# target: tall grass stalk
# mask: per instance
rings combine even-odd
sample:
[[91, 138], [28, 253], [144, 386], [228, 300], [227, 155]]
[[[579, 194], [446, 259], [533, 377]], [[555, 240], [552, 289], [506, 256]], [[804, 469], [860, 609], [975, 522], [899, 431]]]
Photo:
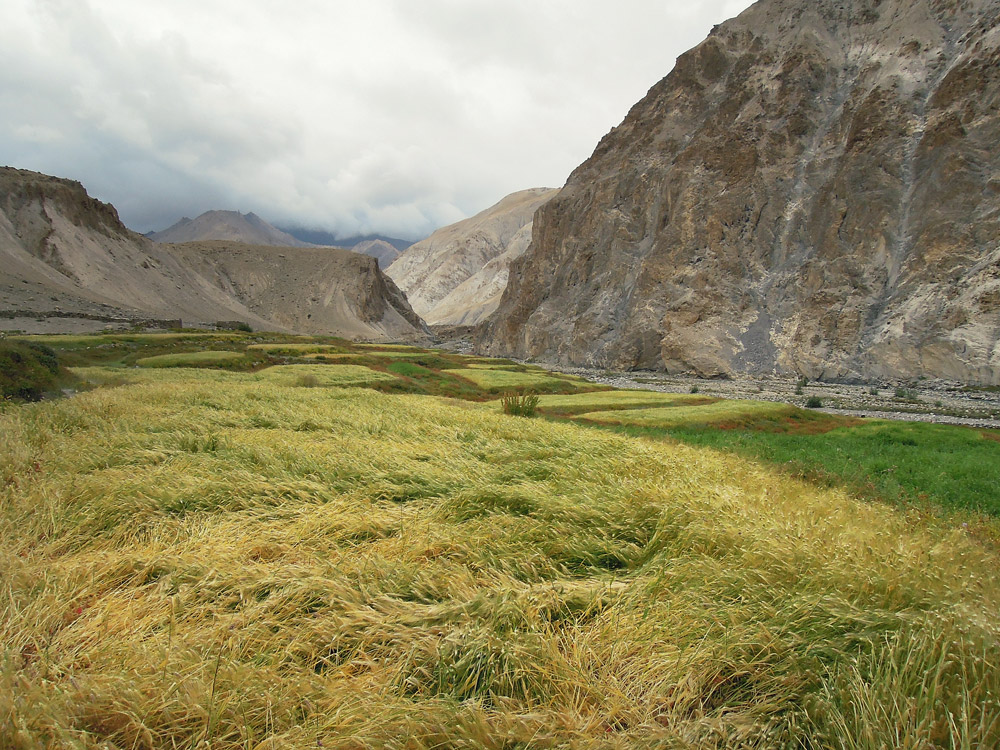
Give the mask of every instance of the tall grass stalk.
[[4, 411], [0, 425], [0, 747], [338, 747], [370, 748], [651, 747], [992, 747], [1000, 743], [997, 553], [944, 520], [861, 503], [721, 452], [629, 438], [571, 424], [505, 418], [494, 406], [337, 388], [306, 388], [230, 375], [225, 388], [201, 371], [157, 370], [147, 382]]

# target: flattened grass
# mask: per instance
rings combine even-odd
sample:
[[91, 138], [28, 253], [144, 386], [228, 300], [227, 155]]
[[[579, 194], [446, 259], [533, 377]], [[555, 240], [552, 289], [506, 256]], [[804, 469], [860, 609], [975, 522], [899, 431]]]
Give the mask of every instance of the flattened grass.
[[721, 452], [631, 438], [573, 424], [518, 419], [429, 397], [393, 396], [360, 389], [290, 389], [224, 372], [229, 388], [201, 378], [207, 371], [153, 370], [138, 373], [159, 380], [5, 412], [0, 424], [0, 569], [5, 570], [0, 625], [0, 746], [244, 747], [774, 747], [997, 746], [1000, 709], [1000, 587], [992, 573], [998, 557], [959, 527], [858, 501]]

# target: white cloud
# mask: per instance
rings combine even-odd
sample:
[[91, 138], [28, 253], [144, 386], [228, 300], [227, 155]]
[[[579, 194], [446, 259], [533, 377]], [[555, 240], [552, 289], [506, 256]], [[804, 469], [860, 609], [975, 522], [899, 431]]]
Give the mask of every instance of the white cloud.
[[180, 217], [215, 208], [252, 210], [274, 222], [296, 223], [351, 234], [362, 230], [416, 236], [481, 209], [513, 189], [559, 185], [646, 90], [670, 70], [677, 55], [700, 41], [711, 26], [749, 6], [749, 0], [624, 0], [614, 6], [592, 0], [420, 0], [320, 1], [210, 0], [8, 0], [0, 36], [0, 161], [81, 180], [95, 195], [115, 203], [127, 223], [142, 231], [161, 228]]

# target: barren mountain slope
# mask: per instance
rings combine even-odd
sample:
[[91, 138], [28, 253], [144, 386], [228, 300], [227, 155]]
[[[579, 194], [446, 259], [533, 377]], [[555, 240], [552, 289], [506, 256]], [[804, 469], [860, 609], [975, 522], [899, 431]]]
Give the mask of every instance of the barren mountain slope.
[[378, 239], [362, 241], [350, 247], [351, 251], [362, 254], [371, 256], [377, 259], [380, 268], [385, 269], [395, 261], [400, 255], [400, 251], [386, 241]]
[[338, 248], [302, 248], [247, 245], [243, 243], [215, 241], [169, 245], [172, 254], [222, 292], [244, 304], [258, 316], [277, 322], [283, 328], [309, 334], [329, 334], [358, 339], [422, 341], [427, 338], [426, 328], [394, 283], [379, 270], [377, 260], [373, 257]]
[[522, 191], [509, 195], [490, 208], [468, 219], [440, 229], [426, 239], [411, 246], [387, 269], [387, 273], [406, 294], [415, 311], [431, 324], [472, 325], [492, 313], [506, 284], [508, 263], [522, 253], [530, 242], [532, 217], [538, 208], [556, 194], [556, 190], [541, 188]]
[[156, 243], [123, 227], [113, 207], [91, 198], [79, 183], [21, 170], [0, 168], [0, 324], [16, 328], [31, 327], [42, 316], [46, 322], [43, 330], [69, 330], [76, 327], [82, 315], [94, 318], [95, 328], [108, 321], [181, 320], [186, 325], [240, 320], [258, 329], [336, 334], [362, 339], [421, 339], [426, 331], [397, 288], [378, 269], [375, 259], [334, 248], [274, 248], [223, 242], [170, 245]]
[[310, 246], [265, 221], [253, 213], [243, 214], [236, 211], [213, 210], [204, 213], [194, 219], [184, 217], [167, 229], [149, 234], [150, 238], [158, 242], [167, 243], [177, 243], [218, 240], [241, 242], [256, 245], [289, 246], [304, 247]]
[[709, 375], [781, 372], [828, 378], [914, 378], [924, 376], [1000, 384], [1000, 7], [994, 0], [763, 0], [714, 30], [704, 43], [679, 58], [675, 69], [640, 101], [536, 217], [531, 248], [511, 268], [511, 279], [498, 311], [476, 335], [480, 346], [490, 352], [614, 368], [655, 368]]
[[83, 315], [109, 319], [181, 319], [186, 323], [214, 322], [220, 320], [243, 320], [258, 328], [269, 324], [240, 303], [210, 285], [179, 262], [164, 247], [123, 227], [113, 207], [89, 197], [80, 183], [13, 168], [0, 168], [0, 310], [8, 317], [50, 316], [54, 319]]

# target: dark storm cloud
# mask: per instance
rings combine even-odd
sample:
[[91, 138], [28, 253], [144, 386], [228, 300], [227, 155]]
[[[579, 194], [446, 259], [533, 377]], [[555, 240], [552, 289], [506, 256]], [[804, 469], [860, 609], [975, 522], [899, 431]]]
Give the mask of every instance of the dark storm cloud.
[[8, 0], [0, 36], [0, 162], [82, 180], [94, 195], [115, 203], [128, 225], [145, 232], [215, 207], [254, 211], [273, 221], [334, 230], [345, 235], [372, 231], [415, 237], [485, 207], [514, 189], [558, 185], [646, 90], [669, 71], [677, 54], [701, 40], [711, 25], [744, 9], [749, 0], [720, 0], [699, 3], [631, 0], [613, 6], [592, 1], [370, 0], [365, 3], [306, 0], [287, 5], [263, 0]]

